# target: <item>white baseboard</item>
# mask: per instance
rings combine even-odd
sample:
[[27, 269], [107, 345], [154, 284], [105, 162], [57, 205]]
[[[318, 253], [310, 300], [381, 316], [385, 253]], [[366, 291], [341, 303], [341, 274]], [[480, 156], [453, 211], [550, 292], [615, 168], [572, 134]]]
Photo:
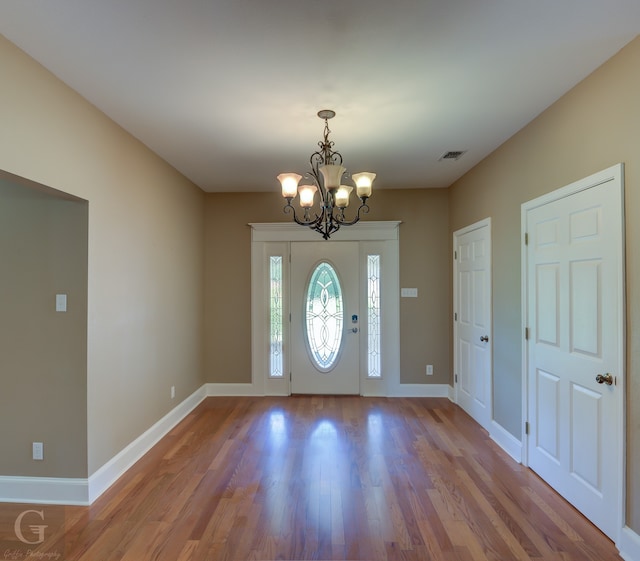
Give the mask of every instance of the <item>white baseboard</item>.
[[205, 386], [202, 386], [136, 439], [89, 477], [89, 489], [88, 496], [89, 504], [93, 503], [103, 493], [159, 441], [163, 437], [169, 432], [207, 397]]
[[7, 476], [0, 476], [0, 502], [11, 503], [80, 505], [85, 506], [89, 504], [88, 479], [84, 478], [59, 478], [37, 477]]
[[449, 385], [448, 388], [449, 389], [448, 393], [448, 397], [451, 402], [456, 403], [456, 394], [455, 387], [451, 385]]
[[491, 439], [518, 463], [522, 463], [522, 442], [519, 440], [503, 427], [495, 421], [492, 421], [489, 432]]
[[[390, 390], [388, 394], [378, 394], [381, 396], [394, 397], [443, 397], [453, 401], [454, 391], [453, 387], [447, 384], [398, 384]], [[258, 390], [255, 384], [249, 383], [206, 383], [206, 393], [207, 397], [224, 396], [265, 396], [264, 392]], [[367, 394], [363, 396], [372, 396], [377, 394]]]
[[207, 397], [224, 396], [263, 396], [264, 392], [258, 392], [254, 384], [250, 383], [206, 383], [206, 393]]
[[623, 527], [620, 537], [620, 542], [615, 545], [619, 550], [619, 555], [626, 561], [640, 561], [640, 535], [628, 527]]
[[446, 384], [399, 384], [390, 390], [389, 397], [438, 397], [451, 399], [452, 389], [450, 385]]

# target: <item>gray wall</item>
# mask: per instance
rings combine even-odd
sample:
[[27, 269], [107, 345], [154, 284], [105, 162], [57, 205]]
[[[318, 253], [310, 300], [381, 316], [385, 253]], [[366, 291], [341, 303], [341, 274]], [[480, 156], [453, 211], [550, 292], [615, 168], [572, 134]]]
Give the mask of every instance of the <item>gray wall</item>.
[[[0, 179], [0, 366], [2, 388], [0, 395], [0, 440], [2, 447], [0, 458], [0, 475], [15, 474], [56, 477], [87, 477], [87, 390], [86, 375], [87, 353], [87, 267], [88, 207], [86, 202], [70, 200], [21, 186], [9, 180]], [[34, 441], [46, 443], [44, 461], [31, 461], [31, 445]], [[55, 296], [58, 292], [67, 294], [68, 302], [67, 313], [55, 313]]]

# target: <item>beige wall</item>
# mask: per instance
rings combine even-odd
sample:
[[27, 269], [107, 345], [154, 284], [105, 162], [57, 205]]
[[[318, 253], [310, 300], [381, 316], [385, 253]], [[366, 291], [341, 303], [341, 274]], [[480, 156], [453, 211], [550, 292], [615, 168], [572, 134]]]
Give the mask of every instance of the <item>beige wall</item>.
[[[450, 341], [451, 279], [448, 194], [445, 190], [391, 190], [375, 192], [370, 201], [371, 209], [368, 220], [400, 220], [400, 286], [418, 288], [419, 298], [401, 299], [400, 321], [401, 383], [451, 383]], [[290, 221], [281, 211], [284, 205], [275, 179], [273, 193], [206, 194], [206, 287], [205, 304], [206, 330], [206, 377], [208, 382], [227, 383], [251, 382], [251, 231], [248, 224], [252, 222], [275, 222]], [[434, 364], [434, 376], [426, 378], [425, 364]]]
[[640, 89], [640, 37], [633, 42], [542, 114], [459, 181], [451, 189], [451, 231], [491, 215], [493, 232], [494, 396], [494, 418], [519, 438], [522, 424], [521, 397], [521, 350], [520, 207], [522, 203], [620, 162], [625, 162], [627, 271], [628, 447], [628, 499], [629, 523], [636, 531], [640, 531], [640, 409], [637, 405], [640, 399], [640, 341], [638, 335], [640, 315], [640, 260], [637, 255], [640, 243]]
[[[87, 353], [87, 223], [88, 211], [86, 202], [69, 200], [17, 185], [10, 180], [0, 179], [0, 266], [1, 272], [0, 309], [0, 371], [2, 375], [2, 390], [0, 394], [0, 440], [2, 447], [0, 458], [0, 474], [15, 474], [57, 477], [87, 477], [87, 400], [86, 367]], [[31, 445], [34, 441], [46, 443], [44, 461], [31, 462]], [[67, 313], [55, 313], [55, 295], [59, 293], [67, 294], [68, 302]], [[45, 416], [46, 424], [40, 421]]]
[[[0, 169], [84, 199], [89, 202], [88, 257], [87, 414], [87, 457], [82, 464], [66, 470], [65, 476], [91, 474], [203, 384], [203, 332], [203, 193], [123, 130], [0, 35], [0, 67], [5, 78], [0, 89]], [[41, 410], [31, 420], [35, 428], [64, 422], [64, 411]], [[12, 475], [32, 474], [33, 464], [29, 459], [12, 467]], [[2, 370], [2, 384], [23, 382]], [[45, 452], [55, 455], [59, 452], [45, 441]], [[176, 385], [176, 400], [170, 400], [170, 385]]]

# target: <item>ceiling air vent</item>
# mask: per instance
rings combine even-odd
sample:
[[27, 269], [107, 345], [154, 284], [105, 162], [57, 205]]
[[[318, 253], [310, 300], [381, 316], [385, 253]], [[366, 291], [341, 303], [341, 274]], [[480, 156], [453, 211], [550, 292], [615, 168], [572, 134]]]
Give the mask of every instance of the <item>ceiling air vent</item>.
[[438, 161], [451, 160], [457, 160], [461, 158], [466, 152], [466, 150], [464, 151], [448, 151], [443, 154], [439, 159]]

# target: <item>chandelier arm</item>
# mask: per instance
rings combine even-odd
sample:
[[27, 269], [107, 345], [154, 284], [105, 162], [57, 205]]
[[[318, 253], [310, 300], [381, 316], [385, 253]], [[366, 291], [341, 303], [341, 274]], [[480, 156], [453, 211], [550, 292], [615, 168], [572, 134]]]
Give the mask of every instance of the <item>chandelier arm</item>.
[[322, 182], [320, 178], [319, 167], [319, 162], [314, 162], [314, 156], [319, 158], [322, 156], [317, 152], [311, 155], [310, 161], [311, 165], [311, 169], [310, 173], [313, 180], [320, 190], [324, 193], [324, 187]]
[[344, 209], [340, 209], [340, 213], [338, 217], [334, 217], [332, 212], [332, 221], [334, 221], [340, 225], [349, 226], [356, 224], [361, 218], [361, 214], [368, 214], [370, 209], [366, 203], [366, 199], [363, 199], [360, 206], [357, 210], [355, 217], [349, 221], [344, 218]]
[[[313, 227], [321, 222], [322, 215], [316, 214], [313, 219], [306, 219], [306, 216], [302, 219], [298, 218], [295, 207], [291, 203], [291, 199], [287, 199], [287, 203], [283, 209], [286, 214], [292, 214], [292, 217], [295, 223], [304, 226]], [[304, 215], [308, 215], [307, 211]]]

